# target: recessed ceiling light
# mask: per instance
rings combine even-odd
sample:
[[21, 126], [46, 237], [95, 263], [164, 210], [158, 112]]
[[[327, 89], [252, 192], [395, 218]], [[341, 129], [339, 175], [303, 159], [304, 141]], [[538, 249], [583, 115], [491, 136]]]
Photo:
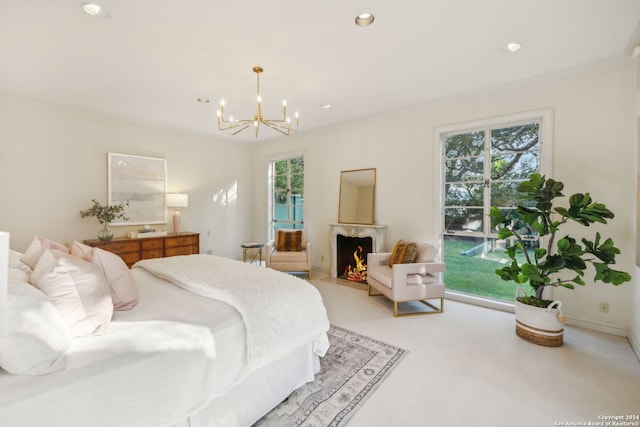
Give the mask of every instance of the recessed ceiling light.
[[372, 24], [374, 22], [375, 18], [372, 14], [368, 13], [362, 13], [355, 18], [355, 23], [359, 26], [368, 26]]
[[331, 104], [329, 103], [324, 103], [326, 104], [322, 104], [321, 107], [321, 108], [325, 109], [329, 109], [331, 108]]
[[522, 44], [518, 42], [511, 42], [506, 45], [507, 52], [508, 50], [510, 53], [514, 53], [518, 51], [522, 48]]
[[84, 11], [88, 14], [92, 16], [96, 16], [104, 18], [108, 17], [109, 15], [108, 11], [106, 9], [99, 5], [94, 3], [82, 3], [81, 6]]
[[197, 98], [197, 102], [206, 104], [210, 103], [210, 100], [206, 98]]

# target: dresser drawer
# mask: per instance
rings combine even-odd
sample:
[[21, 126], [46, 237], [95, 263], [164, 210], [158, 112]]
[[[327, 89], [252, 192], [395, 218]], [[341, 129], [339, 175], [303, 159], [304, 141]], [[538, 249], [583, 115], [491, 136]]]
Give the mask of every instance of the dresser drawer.
[[140, 257], [139, 252], [130, 252], [126, 253], [119, 253], [118, 256], [120, 256], [124, 261], [127, 265], [129, 267], [130, 267], [138, 261], [140, 260]]
[[197, 243], [196, 236], [173, 236], [165, 239], [165, 248], [171, 248], [181, 246], [185, 246], [192, 245]]
[[162, 249], [163, 247], [163, 239], [152, 239], [152, 238], [148, 240], [142, 240], [141, 242], [142, 250], [145, 251], [145, 250]]
[[161, 249], [156, 249], [154, 250], [146, 250], [142, 251], [141, 258], [144, 259], [160, 258], [164, 256], [163, 250]]
[[179, 247], [166, 248], [165, 251], [165, 256], [169, 257], [172, 256], [185, 255], [189, 255], [195, 253], [193, 247], [191, 246], [181, 246]]
[[112, 241], [105, 244], [102, 248], [109, 251], [120, 255], [125, 253], [134, 252], [134, 253], [139, 251], [139, 243], [136, 241], [130, 241], [124, 240], [122, 241]]

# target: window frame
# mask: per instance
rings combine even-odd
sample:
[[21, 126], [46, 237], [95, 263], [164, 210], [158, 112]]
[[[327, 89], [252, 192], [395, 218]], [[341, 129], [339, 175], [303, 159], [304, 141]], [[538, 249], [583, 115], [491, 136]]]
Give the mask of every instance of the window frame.
[[[287, 180], [288, 188], [291, 188], [291, 182], [292, 170], [290, 163], [292, 159], [302, 158], [303, 162], [302, 183], [303, 181], [303, 192], [305, 187], [304, 160], [304, 153], [298, 152], [273, 157], [268, 160], [267, 165], [268, 217], [268, 239], [271, 240], [275, 237], [276, 224], [289, 224], [293, 226], [292, 228], [304, 228], [304, 201], [302, 205], [302, 220], [289, 220], [283, 221], [274, 219], [274, 211], [276, 204], [274, 199], [276, 182], [275, 177], [275, 163], [286, 159], [289, 163], [287, 174]], [[289, 196], [287, 199], [287, 215], [289, 216], [292, 208], [300, 205], [291, 204]], [[295, 227], [299, 225], [302, 227]]]
[[[438, 247], [439, 257], [443, 256], [445, 229], [445, 139], [447, 135], [490, 129], [510, 127], [535, 122], [539, 122], [540, 158], [539, 173], [548, 176], [552, 176], [553, 166], [553, 137], [554, 133], [553, 118], [553, 107], [528, 111], [436, 127], [434, 133], [433, 157], [434, 161], [433, 169], [434, 173], [433, 180], [435, 187], [433, 192], [434, 196], [434, 205], [438, 207], [438, 215], [435, 215], [434, 231], [438, 237]], [[446, 291], [445, 295], [450, 299], [492, 308], [510, 311], [514, 311], [514, 304], [490, 299], [477, 295], [465, 294], [454, 291]], [[490, 233], [490, 227], [488, 232], [470, 232], [468, 236], [483, 237], [498, 236], [494, 233]], [[490, 165], [484, 164], [485, 176]], [[485, 217], [483, 221], [491, 221]], [[486, 193], [484, 197], [489, 197]]]

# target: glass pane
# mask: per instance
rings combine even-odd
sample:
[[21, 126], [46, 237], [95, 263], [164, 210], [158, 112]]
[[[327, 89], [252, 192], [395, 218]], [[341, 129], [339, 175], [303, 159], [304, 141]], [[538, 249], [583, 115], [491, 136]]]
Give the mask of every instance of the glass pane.
[[518, 152], [535, 151], [539, 150], [539, 123], [530, 123], [530, 124], [514, 126], [498, 129], [491, 130], [491, 141], [492, 151], [505, 152]]
[[479, 131], [477, 132], [473, 132], [446, 136], [444, 140], [446, 157], [449, 158], [472, 157], [481, 157], [484, 150], [484, 131]]
[[514, 126], [498, 129], [491, 130], [491, 171], [492, 179], [524, 179], [539, 169], [539, 152], [540, 148], [539, 135], [539, 123], [530, 123], [532, 124]]
[[[511, 261], [504, 252], [506, 248], [515, 242], [508, 240], [499, 242], [496, 239], [455, 235], [457, 236], [444, 236], [444, 260], [447, 264], [447, 268], [444, 274], [444, 280], [448, 290], [490, 298], [509, 302], [513, 302], [515, 295], [515, 290], [519, 285], [511, 281], [504, 281], [494, 272]], [[528, 251], [533, 249], [534, 243], [527, 243]]]
[[302, 157], [298, 158], [291, 159], [291, 173], [294, 174], [303, 174], [304, 172], [304, 160]]
[[445, 206], [483, 206], [483, 193], [484, 185], [481, 183], [477, 184], [465, 183], [463, 184], [447, 184], [445, 187]]
[[286, 175], [288, 172], [288, 161], [286, 160], [280, 160], [274, 162], [275, 167], [274, 167], [276, 176], [277, 175]]
[[483, 157], [475, 157], [473, 158], [462, 158], [446, 160], [445, 163], [445, 181], [450, 182], [477, 181], [484, 182]]
[[273, 197], [274, 205], [286, 205], [287, 203], [287, 199], [288, 193], [286, 190], [282, 191], [275, 190], [274, 195], [274, 199]]
[[288, 184], [287, 177], [285, 176], [276, 176], [275, 179], [275, 189], [278, 190], [285, 190], [288, 188]]
[[466, 231], [483, 232], [483, 210], [480, 208], [464, 208], [445, 208], [445, 230], [449, 232], [460, 231]]
[[[536, 230], [523, 223], [518, 214], [516, 209], [500, 209], [511, 220], [511, 224], [514, 226], [514, 230], [524, 238], [529, 238], [538, 236], [539, 234]], [[496, 225], [492, 218], [491, 228], [492, 232], [497, 233], [498, 229], [502, 225]]]
[[499, 182], [491, 182], [491, 205], [501, 207], [514, 207], [518, 205], [518, 195], [517, 188], [520, 182], [509, 181], [509, 182]]
[[500, 152], [492, 156], [491, 165], [491, 179], [495, 180], [500, 179], [508, 180], [509, 179], [526, 179], [530, 175], [539, 170], [539, 152], [509, 153], [504, 153]]

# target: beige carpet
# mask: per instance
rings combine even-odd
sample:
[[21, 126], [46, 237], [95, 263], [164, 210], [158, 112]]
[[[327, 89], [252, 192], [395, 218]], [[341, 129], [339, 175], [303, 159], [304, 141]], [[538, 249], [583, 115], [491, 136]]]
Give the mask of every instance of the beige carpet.
[[366, 291], [338, 285], [324, 273], [314, 273], [312, 282], [321, 292], [332, 323], [407, 350], [408, 354], [351, 419], [347, 427], [406, 426], [549, 427], [581, 422], [598, 422], [600, 416], [627, 414], [640, 416], [640, 363], [625, 338], [569, 327], [565, 329], [564, 346], [557, 348], [542, 347], [526, 342], [515, 335], [513, 314], [445, 300], [445, 313], [394, 319], [392, 304], [383, 297], [368, 297]]

